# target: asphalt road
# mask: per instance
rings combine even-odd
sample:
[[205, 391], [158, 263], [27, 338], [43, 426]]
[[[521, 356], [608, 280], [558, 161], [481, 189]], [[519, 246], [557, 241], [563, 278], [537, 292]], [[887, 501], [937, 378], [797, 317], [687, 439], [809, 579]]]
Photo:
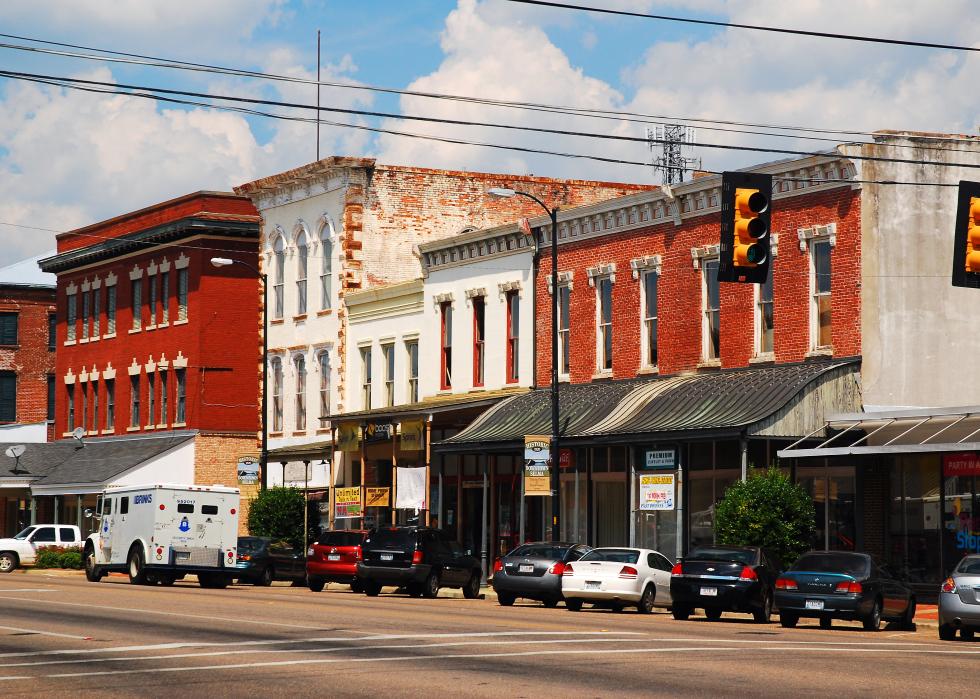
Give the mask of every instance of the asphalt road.
[[95, 585], [76, 575], [46, 575], [37, 571], [0, 577], [0, 694], [5, 696], [63, 695], [209, 697], [253, 694], [333, 697], [398, 696], [596, 697], [601, 696], [876, 696], [973, 695], [980, 684], [980, 643], [939, 642], [934, 630], [865, 632], [849, 624], [823, 631], [810, 622], [789, 630], [739, 619], [675, 621], [661, 608], [649, 617], [630, 611], [546, 609], [533, 603], [503, 609], [490, 600], [414, 599], [389, 593], [372, 599], [333, 585], [321, 594], [279, 583], [270, 588], [236, 586], [223, 590], [204, 590], [187, 581], [170, 588], [130, 586], [125, 578], [113, 576]]

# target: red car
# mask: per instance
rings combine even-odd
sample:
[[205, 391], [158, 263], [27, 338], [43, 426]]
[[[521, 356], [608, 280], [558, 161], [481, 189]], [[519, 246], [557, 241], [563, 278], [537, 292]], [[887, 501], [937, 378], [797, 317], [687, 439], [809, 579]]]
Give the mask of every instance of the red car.
[[326, 584], [332, 582], [349, 584], [353, 592], [362, 592], [361, 580], [357, 575], [357, 563], [363, 559], [361, 545], [368, 532], [364, 530], [331, 530], [323, 532], [319, 538], [307, 551], [306, 573], [309, 589], [315, 592], [321, 592]]

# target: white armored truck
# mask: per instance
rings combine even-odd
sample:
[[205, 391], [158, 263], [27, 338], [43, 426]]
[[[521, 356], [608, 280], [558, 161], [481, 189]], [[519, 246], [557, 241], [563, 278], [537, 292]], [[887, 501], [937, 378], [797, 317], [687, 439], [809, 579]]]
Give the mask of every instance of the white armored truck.
[[99, 497], [96, 511], [86, 511], [86, 515], [97, 518], [99, 527], [85, 542], [83, 553], [87, 580], [98, 583], [109, 571], [128, 572], [131, 584], [154, 584], [171, 585], [188, 574], [196, 574], [202, 588], [224, 588], [236, 577], [239, 489], [219, 486], [203, 486], [160, 484], [140, 486], [120, 486], [107, 489]]

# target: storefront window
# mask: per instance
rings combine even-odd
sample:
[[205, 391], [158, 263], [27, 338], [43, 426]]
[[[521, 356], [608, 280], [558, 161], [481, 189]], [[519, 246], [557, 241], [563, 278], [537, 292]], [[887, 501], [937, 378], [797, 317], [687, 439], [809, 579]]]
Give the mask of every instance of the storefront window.
[[891, 468], [889, 476], [890, 488], [888, 560], [893, 570], [913, 583], [938, 582], [941, 570], [938, 540], [940, 528], [940, 463], [937, 455], [910, 456], [897, 457]]
[[855, 521], [855, 476], [853, 467], [841, 466], [809, 466], [797, 468], [797, 483], [803, 486], [813, 499], [816, 517], [814, 538], [812, 544], [815, 549], [836, 550], [855, 550], [856, 544]]
[[[945, 501], [942, 526], [943, 546], [943, 573], [951, 571], [963, 556], [970, 553], [980, 553], [980, 475], [957, 475], [945, 477]], [[937, 565], [937, 573], [941, 570]]]

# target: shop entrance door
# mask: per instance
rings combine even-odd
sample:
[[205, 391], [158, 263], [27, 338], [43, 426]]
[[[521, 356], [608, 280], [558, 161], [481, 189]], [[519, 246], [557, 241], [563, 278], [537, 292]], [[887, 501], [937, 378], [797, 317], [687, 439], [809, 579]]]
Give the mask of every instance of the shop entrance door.
[[608, 481], [596, 480], [595, 487], [594, 520], [596, 525], [595, 534], [595, 540], [596, 546], [628, 546], [627, 515], [627, 489], [625, 480]]

